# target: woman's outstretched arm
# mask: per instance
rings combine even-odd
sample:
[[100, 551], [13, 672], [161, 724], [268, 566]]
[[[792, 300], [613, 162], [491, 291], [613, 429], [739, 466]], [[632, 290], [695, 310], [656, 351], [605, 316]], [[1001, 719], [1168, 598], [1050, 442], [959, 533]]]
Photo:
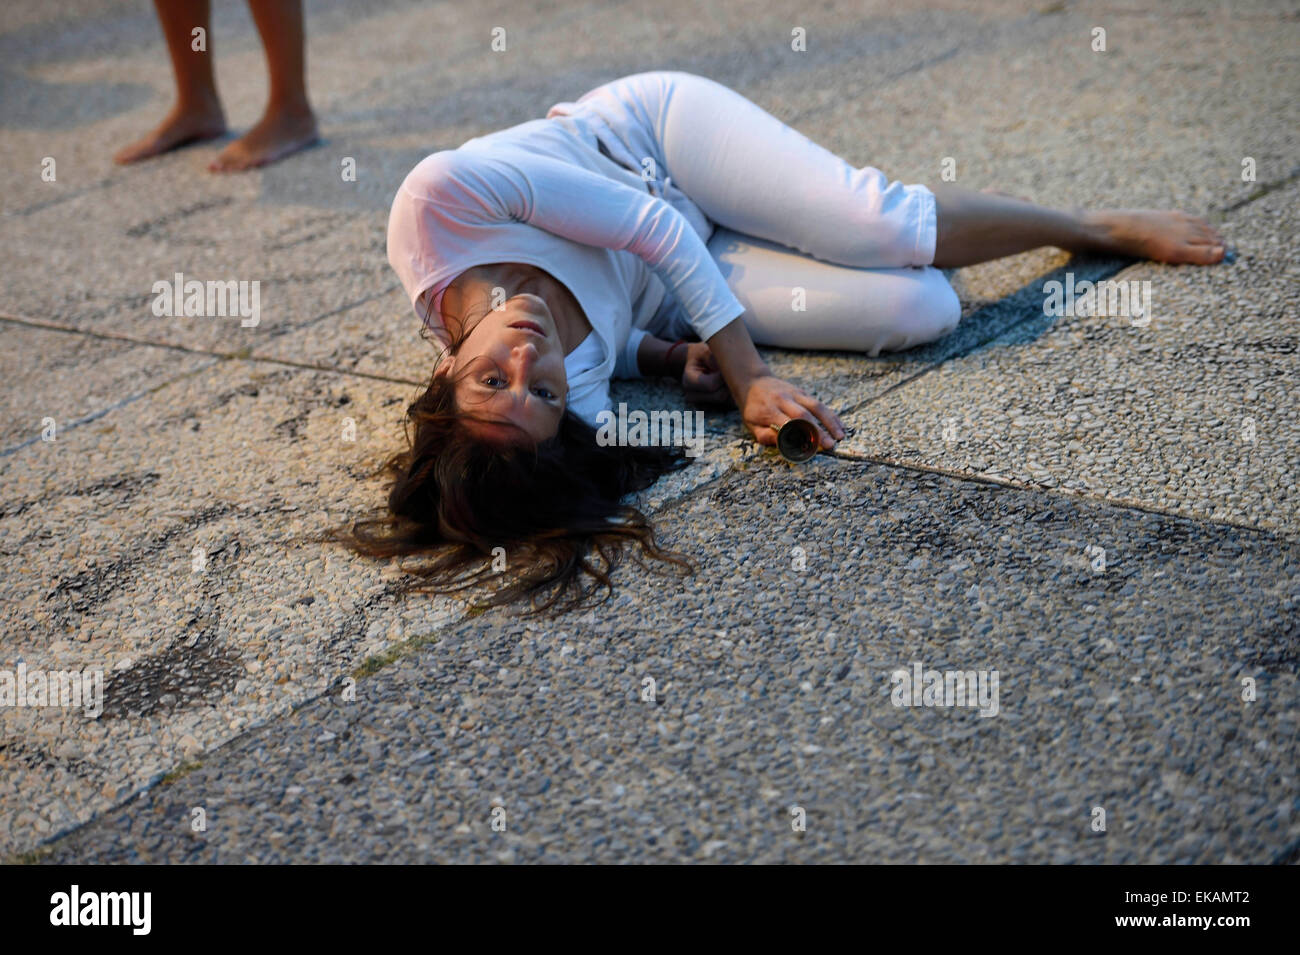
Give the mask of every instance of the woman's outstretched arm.
[[837, 416], [819, 400], [791, 384], [775, 377], [759, 355], [742, 320], [737, 318], [710, 337], [707, 343], [747, 426], [761, 445], [776, 445], [776, 431], [789, 419], [802, 418], [820, 426], [823, 432], [822, 447], [828, 450], [844, 437], [843, 427]]

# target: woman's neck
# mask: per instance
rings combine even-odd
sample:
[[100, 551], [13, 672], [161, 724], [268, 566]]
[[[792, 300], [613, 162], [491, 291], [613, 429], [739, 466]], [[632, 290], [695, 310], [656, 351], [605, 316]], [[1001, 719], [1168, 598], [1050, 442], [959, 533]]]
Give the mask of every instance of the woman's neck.
[[547, 272], [534, 266], [520, 263], [495, 263], [473, 267], [463, 272], [449, 285], [442, 299], [442, 315], [444, 326], [453, 339], [461, 336], [460, 317], [466, 312], [466, 308], [499, 299], [502, 293], [507, 299], [521, 292], [535, 294], [543, 299], [552, 313], [565, 355], [569, 354], [590, 334], [592, 327], [572, 292]]

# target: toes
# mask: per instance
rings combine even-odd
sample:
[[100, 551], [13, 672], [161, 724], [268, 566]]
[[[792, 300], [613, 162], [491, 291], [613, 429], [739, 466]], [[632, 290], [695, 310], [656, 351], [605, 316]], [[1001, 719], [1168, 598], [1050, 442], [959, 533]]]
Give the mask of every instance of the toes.
[[212, 172], [227, 172], [238, 171], [244, 167], [242, 161], [238, 158], [223, 152], [216, 157], [209, 165], [208, 169]]
[[165, 152], [174, 147], [169, 143], [156, 136], [138, 141], [120, 149], [114, 156], [114, 161], [119, 164], [130, 164]]
[[245, 171], [256, 167], [264, 163], [264, 152], [246, 142], [247, 136], [230, 144], [218, 154], [209, 166], [209, 171], [221, 173]]
[[1225, 245], [1224, 238], [1219, 231], [1205, 222], [1198, 220], [1188, 240], [1190, 244], [1199, 245]]
[[1213, 265], [1223, 260], [1225, 256], [1225, 246], [1218, 244], [1187, 244], [1180, 247], [1171, 249], [1167, 256], [1160, 259], [1168, 264]]

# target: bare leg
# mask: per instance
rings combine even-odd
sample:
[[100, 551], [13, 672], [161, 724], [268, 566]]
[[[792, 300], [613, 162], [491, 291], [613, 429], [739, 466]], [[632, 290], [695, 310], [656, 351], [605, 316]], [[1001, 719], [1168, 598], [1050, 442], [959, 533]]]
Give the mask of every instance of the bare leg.
[[308, 100], [305, 83], [305, 40], [302, 0], [249, 0], [249, 5], [263, 44], [268, 66], [270, 92], [267, 105], [260, 121], [242, 137], [225, 147], [209, 167], [213, 171], [232, 171], [248, 169], [274, 162], [317, 141], [318, 135], [315, 117]]
[[[155, 0], [155, 7], [171, 60], [177, 91], [176, 102], [161, 124], [146, 136], [118, 151], [113, 158], [120, 164], [129, 163], [160, 154], [187, 144], [217, 137], [225, 132], [225, 119], [215, 86], [211, 57], [208, 0]], [[194, 51], [192, 29], [202, 27], [205, 33], [205, 51]]]
[[934, 265], [940, 268], [954, 268], [982, 262], [1044, 246], [1056, 246], [1070, 251], [1119, 255], [1170, 263], [1213, 264], [1224, 258], [1224, 238], [1204, 220], [1177, 211], [1129, 210], [1091, 212], [1054, 210], [1005, 195], [973, 191], [943, 184], [930, 187], [936, 196], [938, 232]]

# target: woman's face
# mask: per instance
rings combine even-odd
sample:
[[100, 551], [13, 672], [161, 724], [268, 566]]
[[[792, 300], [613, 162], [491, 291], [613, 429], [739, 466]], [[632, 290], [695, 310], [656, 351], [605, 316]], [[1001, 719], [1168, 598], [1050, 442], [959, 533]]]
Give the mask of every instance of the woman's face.
[[[531, 292], [516, 290], [497, 308], [477, 308], [472, 314], [482, 314], [454, 355], [445, 356], [436, 373], [453, 375], [457, 407], [478, 417], [492, 419], [495, 423], [472, 422], [471, 428], [499, 432], [493, 436], [508, 440], [512, 433], [509, 423], [521, 428], [539, 443], [556, 435], [563, 414], [568, 390], [563, 348], [552, 311], [544, 299]], [[462, 301], [477, 301], [473, 288], [466, 288]], [[496, 286], [486, 290], [489, 303], [493, 291], [502, 287]], [[496, 291], [496, 301], [501, 302], [502, 291]]]

